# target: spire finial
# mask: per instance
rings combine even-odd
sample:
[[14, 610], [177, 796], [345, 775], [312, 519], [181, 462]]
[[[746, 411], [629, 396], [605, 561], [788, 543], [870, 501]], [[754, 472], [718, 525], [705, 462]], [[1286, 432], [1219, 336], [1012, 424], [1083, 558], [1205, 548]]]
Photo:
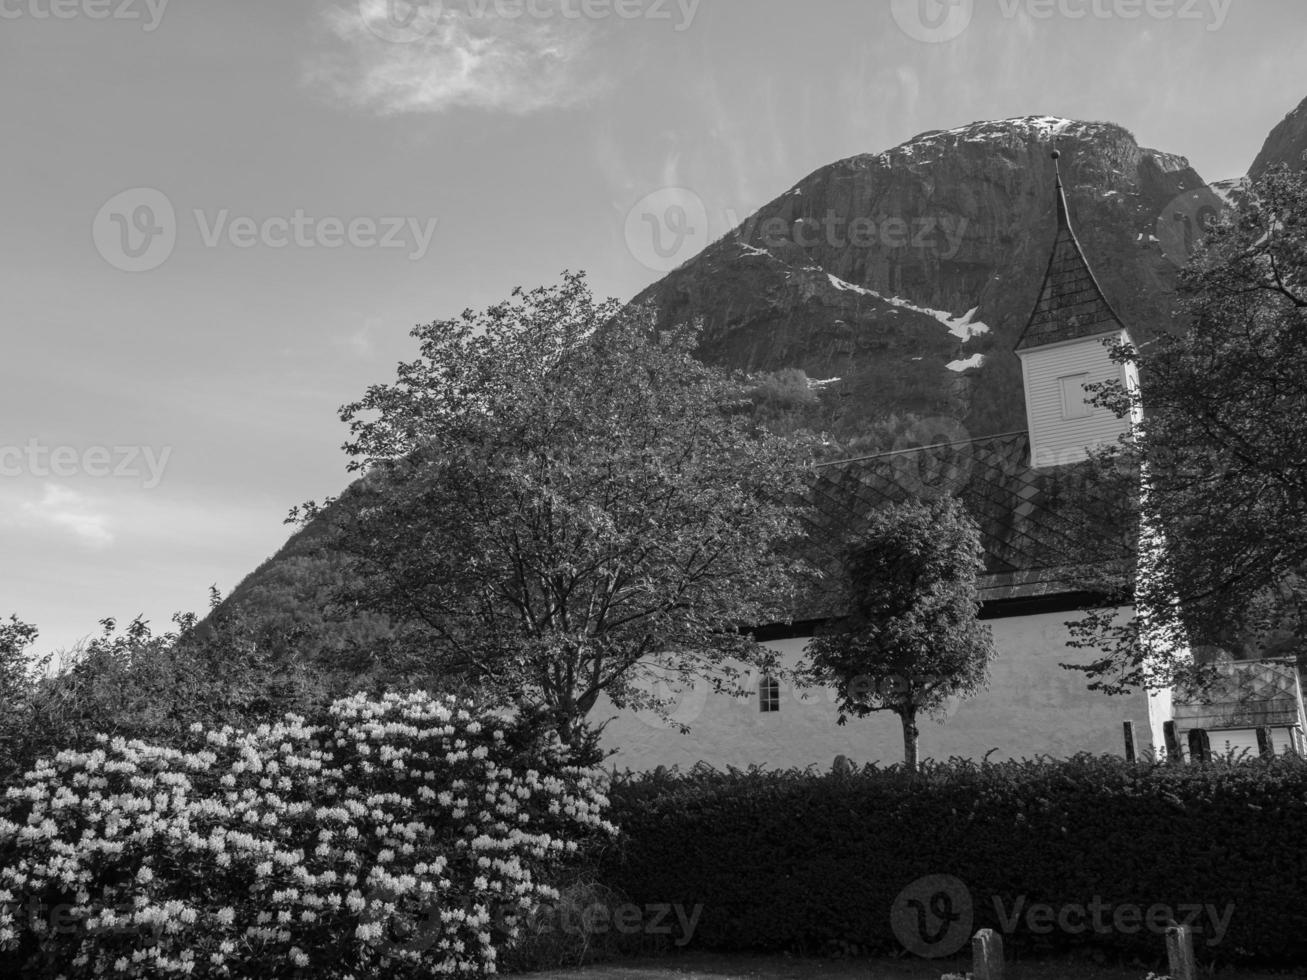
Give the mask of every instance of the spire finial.
[[1059, 227], [1069, 227], [1069, 216], [1065, 193], [1060, 172], [1060, 162], [1061, 152], [1055, 139], [1053, 144], [1054, 148], [1051, 153], [1051, 157], [1054, 163], [1055, 175], [1055, 185], [1058, 209]]

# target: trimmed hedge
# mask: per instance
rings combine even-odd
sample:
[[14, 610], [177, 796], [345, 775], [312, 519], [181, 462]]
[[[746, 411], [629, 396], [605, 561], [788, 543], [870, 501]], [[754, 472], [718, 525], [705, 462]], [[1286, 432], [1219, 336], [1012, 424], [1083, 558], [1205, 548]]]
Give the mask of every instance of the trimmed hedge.
[[[1131, 906], [1143, 917], [1156, 905], [1167, 905], [1183, 923], [1193, 904], [1233, 910], [1221, 940], [1206, 908], [1197, 919], [1196, 948], [1201, 960], [1307, 961], [1307, 764], [1295, 757], [1179, 767], [1084, 755], [1063, 761], [928, 764], [914, 777], [897, 767], [840, 773], [696, 770], [619, 778], [611, 788], [612, 817], [624, 836], [604, 857], [600, 878], [635, 902], [704, 906], [690, 944], [699, 949], [742, 951], [812, 950], [843, 943], [880, 951], [902, 949], [891, 923], [891, 905], [904, 887], [926, 875], [954, 875], [966, 885], [974, 912], [972, 929], [994, 928], [1016, 949], [1064, 949], [1091, 944], [1155, 958], [1165, 947], [1157, 929], [1132, 931]], [[1025, 918], [1035, 904], [1047, 904], [1070, 928]], [[1098, 920], [1079, 918], [1077, 905]]]

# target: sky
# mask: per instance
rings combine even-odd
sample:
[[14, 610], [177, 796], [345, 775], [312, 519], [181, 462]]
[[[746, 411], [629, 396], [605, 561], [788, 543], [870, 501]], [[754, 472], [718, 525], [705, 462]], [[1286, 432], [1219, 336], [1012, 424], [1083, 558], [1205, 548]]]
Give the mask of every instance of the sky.
[[1270, 129], [1307, 95], [1307, 5], [1300, 0], [442, 0], [0, 0], [0, 620], [14, 614], [42, 630], [38, 651], [60, 651], [97, 632], [100, 619], [145, 617], [162, 628], [176, 611], [203, 611], [211, 584], [226, 592], [285, 541], [290, 507], [337, 493], [348, 483], [339, 409], [416, 354], [410, 328], [505, 299], [514, 287], [554, 283], [564, 270], [586, 270], [596, 294], [627, 299], [814, 170], [844, 157], [888, 149], [924, 131], [1028, 114], [1115, 121], [1146, 145], [1185, 156], [1209, 181], [1244, 174]]

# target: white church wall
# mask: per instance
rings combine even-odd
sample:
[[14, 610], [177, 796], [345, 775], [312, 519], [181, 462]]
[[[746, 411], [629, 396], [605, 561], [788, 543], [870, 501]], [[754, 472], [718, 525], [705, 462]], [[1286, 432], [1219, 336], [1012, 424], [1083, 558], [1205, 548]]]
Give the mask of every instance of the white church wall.
[[[991, 749], [995, 760], [1046, 755], [1066, 757], [1082, 751], [1123, 755], [1122, 721], [1134, 721], [1140, 752], [1161, 741], [1161, 719], [1154, 721], [1159, 709], [1145, 693], [1109, 697], [1087, 691], [1085, 675], [1060, 668], [1063, 662], [1088, 662], [1093, 653], [1068, 648], [1066, 623], [1075, 613], [1053, 613], [991, 620], [997, 653], [988, 690], [969, 700], [949, 703], [943, 725], [927, 717], [919, 718], [921, 758], [944, 759], [953, 756], [978, 759]], [[590, 716], [596, 723], [612, 717], [604, 732], [604, 747], [617, 752], [608, 761], [620, 769], [645, 770], [659, 765], [689, 767], [702, 760], [716, 767], [760, 765], [773, 768], [817, 766], [825, 770], [841, 753], [857, 763], [873, 761], [889, 764], [902, 760], [902, 735], [897, 717], [885, 711], [838, 726], [834, 698], [828, 689], [799, 689], [785, 679], [780, 684], [780, 711], [764, 713], [759, 710], [756, 673], [742, 685], [750, 696], [739, 698], [714, 694], [704, 681], [677, 693], [673, 719], [691, 727], [686, 735], [651, 714], [617, 710], [603, 700]], [[788, 639], [766, 644], [779, 652], [787, 668], [799, 662], [807, 639]]]
[[[1232, 752], [1236, 758], [1254, 759], [1259, 757], [1260, 752], [1256, 729], [1209, 730], [1208, 739], [1211, 750], [1214, 757], [1223, 757]], [[1271, 745], [1275, 754], [1279, 755], [1298, 751], [1293, 730], [1282, 727], [1273, 727], [1271, 731]]]

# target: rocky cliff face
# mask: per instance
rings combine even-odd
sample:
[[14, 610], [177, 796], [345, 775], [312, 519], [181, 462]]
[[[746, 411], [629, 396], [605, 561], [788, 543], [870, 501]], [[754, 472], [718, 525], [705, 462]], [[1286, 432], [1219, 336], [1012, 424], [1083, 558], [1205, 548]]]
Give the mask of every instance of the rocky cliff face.
[[[1019, 364], [1012, 351], [1037, 298], [1056, 228], [1052, 146], [1057, 139], [1073, 223], [1104, 291], [1139, 340], [1169, 327], [1175, 280], [1187, 244], [1208, 208], [1218, 209], [1241, 190], [1236, 183], [1211, 190], [1182, 157], [1139, 147], [1131, 135], [1116, 125], [1031, 117], [925, 133], [893, 150], [850, 158], [816, 171], [711, 247], [636, 297], [655, 304], [664, 323], [703, 317], [706, 359], [759, 372], [799, 368], [814, 380], [819, 403], [798, 408], [836, 437], [832, 452], [955, 439], [1024, 429], [1024, 403]], [[341, 643], [367, 650], [384, 640], [386, 626], [359, 622], [357, 643], [321, 614], [341, 571], [333, 556], [320, 554], [313, 527], [308, 528], [243, 582], [224, 606], [241, 607], [273, 626], [305, 632], [336, 660]]]
[[1279, 124], [1272, 131], [1250, 170], [1250, 176], [1256, 178], [1272, 165], [1284, 163], [1295, 169], [1307, 168], [1307, 98]]
[[1024, 407], [1019, 365], [1012, 350], [1037, 297], [1055, 229], [1053, 142], [1062, 150], [1061, 168], [1077, 233], [1106, 294], [1139, 340], [1169, 327], [1176, 272], [1184, 257], [1184, 233], [1200, 209], [1221, 203], [1183, 157], [1140, 147], [1120, 126], [1041, 117], [1027, 117], [926, 133], [892, 150], [845, 159], [810, 175], [705, 251], [636, 297], [656, 304], [664, 323], [700, 316], [705, 320], [704, 356], [711, 361], [752, 370], [799, 368], [822, 382], [823, 423], [845, 440], [892, 412], [953, 419], [956, 435], [980, 436], [1024, 427]]

